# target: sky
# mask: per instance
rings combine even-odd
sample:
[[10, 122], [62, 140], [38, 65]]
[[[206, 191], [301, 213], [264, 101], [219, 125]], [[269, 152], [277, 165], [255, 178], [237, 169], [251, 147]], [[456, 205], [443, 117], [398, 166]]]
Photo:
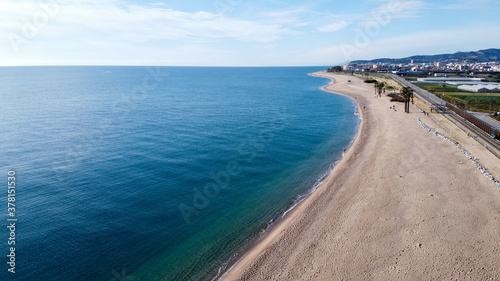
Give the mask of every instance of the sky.
[[500, 48], [500, 0], [444, 0], [440, 1], [418, 0], [361, 0], [357, 1], [331, 0], [286, 1], [282, 0], [151, 0], [0, 0], [0, 66], [31, 65], [153, 65], [176, 66], [324, 66], [342, 64], [355, 59], [395, 58], [417, 55], [426, 55], [493, 48]]

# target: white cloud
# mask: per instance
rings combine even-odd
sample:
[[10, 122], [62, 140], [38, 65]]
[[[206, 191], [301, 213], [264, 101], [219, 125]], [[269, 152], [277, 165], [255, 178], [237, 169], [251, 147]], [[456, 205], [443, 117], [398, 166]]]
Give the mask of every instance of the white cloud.
[[[45, 29], [50, 29], [51, 39], [59, 41], [64, 38], [70, 39], [87, 38], [95, 40], [114, 41], [141, 42], [163, 40], [190, 40], [194, 42], [202, 40], [221, 39], [232, 39], [253, 42], [273, 42], [289, 31], [283, 24], [253, 21], [223, 17], [217, 14], [202, 11], [190, 13], [165, 8], [157, 3], [148, 6], [126, 5], [118, 1], [103, 1], [87, 0], [85, 1], [69, 1], [62, 5], [57, 15], [50, 19]], [[36, 13], [43, 13], [41, 6], [35, 1], [18, 2], [10, 1], [4, 1], [1, 13], [3, 19], [8, 16], [8, 24], [0, 25], [0, 33], [21, 33], [24, 25], [23, 20], [26, 19], [30, 20]]]
[[[484, 23], [489, 33], [479, 28], [480, 22], [471, 30], [452, 30], [455, 25], [449, 24], [450, 31], [424, 32], [427, 27], [412, 28], [414, 24], [428, 19], [419, 19], [433, 7], [440, 8], [440, 4], [427, 5], [423, 0], [367, 0], [368, 3], [376, 3], [376, 8], [349, 10], [353, 5], [348, 3], [330, 7], [338, 14], [313, 4], [287, 5], [284, 0], [274, 5], [277, 9], [246, 2], [245, 7], [240, 6], [230, 13], [220, 14], [213, 10], [192, 12], [170, 9], [170, 1], [155, 0], [143, 5], [131, 4], [131, 0], [0, 0], [0, 65], [35, 64], [116, 64], [140, 65], [151, 64], [174, 65], [315, 65], [337, 63], [347, 60], [340, 42], [354, 43], [363, 39], [357, 33], [366, 32], [370, 44], [352, 55], [351, 60], [383, 56], [398, 56], [404, 52], [412, 54], [438, 51], [455, 46], [465, 46], [472, 51], [477, 46], [495, 47], [500, 44], [492, 34], [499, 34], [498, 30]], [[20, 52], [15, 53], [6, 35], [14, 33], [22, 36], [27, 22], [33, 23], [33, 17], [44, 12], [43, 5], [47, 4], [62, 3], [58, 11], [28, 39], [28, 43], [20, 45]], [[382, 27], [396, 22], [401, 28], [389, 28], [382, 34]], [[333, 32], [354, 26], [352, 32]], [[472, 0], [478, 3], [494, 2], [499, 0]], [[422, 33], [415, 34], [407, 33], [418, 28]], [[440, 27], [447, 26], [444, 22], [435, 26]], [[465, 3], [465, 0], [458, 0], [454, 3]], [[412, 19], [408, 23], [402, 19]]]
[[293, 31], [293, 28], [301, 27], [310, 25], [311, 23], [305, 20], [306, 16], [310, 11], [302, 7], [287, 10], [275, 11], [267, 11], [262, 13], [257, 16], [257, 18], [260, 22], [264, 22], [268, 24], [283, 26], [287, 26], [291, 29], [286, 30], [288, 34], [297, 34], [297, 32]]
[[414, 19], [418, 18], [423, 17], [423, 11], [428, 8], [428, 4], [424, 2], [420, 1], [396, 1], [380, 0], [386, 3], [379, 6], [371, 11], [365, 19], [361, 21], [360, 26], [366, 28], [374, 28], [376, 29], [385, 26], [398, 19]]
[[150, 3], [150, 5], [155, 6], [165, 6], [167, 5], [163, 2], [156, 2], [154, 3]]
[[385, 57], [395, 58], [416, 55], [429, 55], [441, 53], [451, 53], [461, 51], [473, 51], [492, 47], [500, 45], [500, 37], [491, 38], [491, 34], [500, 34], [500, 27], [496, 26], [491, 26], [482, 28], [475, 27], [457, 30], [440, 30], [411, 34], [389, 38], [381, 39], [374, 38], [365, 45], [357, 47], [355, 43], [336, 45], [330, 47], [320, 48], [311, 51], [311, 58], [322, 58], [326, 64], [341, 63], [352, 60], [367, 59], [373, 59]]
[[[184, 12], [166, 8], [158, 3], [145, 6], [131, 5], [119, 0], [102, 1], [96, 0], [51, 0], [41, 3], [34, 0], [21, 1], [7, 0], [0, 1], [0, 65], [80, 64], [150, 64], [161, 63], [167, 65], [207, 65], [211, 64], [232, 65], [228, 59], [237, 60], [240, 53], [236, 46], [255, 44], [273, 44], [283, 37], [292, 33], [293, 25], [269, 19], [250, 20], [219, 15], [209, 12]], [[33, 21], [40, 15], [48, 15], [41, 26]], [[53, 12], [47, 13], [45, 3], [49, 3]], [[25, 30], [35, 30], [27, 36]], [[11, 44], [13, 37], [17, 42]]]
[[317, 28], [317, 31], [322, 32], [334, 32], [343, 29], [349, 25], [349, 23], [345, 21], [342, 21], [334, 23], [327, 25], [321, 26]]
[[422, 1], [401, 1], [395, 0], [397, 1], [383, 1], [387, 3], [381, 5], [373, 10], [372, 10], [371, 14], [374, 16], [380, 15], [383, 16], [390, 15], [391, 19], [406, 18], [415, 18], [422, 17], [422, 11], [429, 5]]
[[303, 7], [298, 7], [300, 8], [288, 9], [290, 10], [272, 11], [265, 12], [261, 15], [264, 17], [269, 18], [279, 19], [280, 18], [287, 18], [291, 16], [293, 17], [308, 11]]

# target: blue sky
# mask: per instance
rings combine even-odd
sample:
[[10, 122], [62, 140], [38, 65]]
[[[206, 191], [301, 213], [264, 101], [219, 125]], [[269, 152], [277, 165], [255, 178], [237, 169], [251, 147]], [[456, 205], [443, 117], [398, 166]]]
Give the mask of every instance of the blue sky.
[[340, 64], [350, 60], [384, 57], [403, 57], [418, 54], [450, 53], [500, 47], [500, 0], [439, 1], [417, 0], [366, 0], [356, 1], [318, 0], [300, 1], [264, 0], [192, 0], [188, 1], [134, 0], [0, 0], [0, 65], [173, 65], [196, 66], [304, 66]]

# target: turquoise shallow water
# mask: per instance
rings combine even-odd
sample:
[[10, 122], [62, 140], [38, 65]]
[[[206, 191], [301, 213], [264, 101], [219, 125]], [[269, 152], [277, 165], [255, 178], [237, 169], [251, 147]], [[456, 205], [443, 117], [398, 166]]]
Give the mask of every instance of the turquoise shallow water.
[[[0, 67], [1, 95], [3, 106], [0, 116], [1, 137], [0, 142], [0, 169], [6, 181], [8, 169], [16, 170], [17, 210], [16, 275], [8, 274], [6, 265], [0, 280], [125, 280], [126, 276], [141, 280], [203, 280], [211, 277], [249, 242], [316, 186], [353, 140], [359, 124], [354, 101], [319, 89], [330, 81], [306, 75], [322, 69], [317, 67], [275, 68], [114, 67]], [[5, 214], [2, 220], [5, 238], [8, 234]]]

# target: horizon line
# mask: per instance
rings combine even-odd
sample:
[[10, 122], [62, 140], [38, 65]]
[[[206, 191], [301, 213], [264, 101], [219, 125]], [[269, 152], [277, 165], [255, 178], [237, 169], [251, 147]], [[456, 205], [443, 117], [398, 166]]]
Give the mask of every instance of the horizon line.
[[220, 65], [222, 66], [214, 65], [202, 65], [196, 66], [198, 65], [146, 65], [148, 64], [140, 65], [118, 65], [110, 64], [108, 65], [104, 64], [100, 65], [96, 64], [97, 65], [88, 64], [90, 65], [80, 64], [82, 65], [77, 64], [73, 65], [69, 64], [68, 65], [64, 64], [59, 65], [0, 65], [0, 67], [149, 67], [153, 66], [160, 67], [204, 67], [208, 68], [223, 67], [232, 68], [245, 67], [247, 68], [252, 67], [259, 68], [263, 68], [270, 67], [268, 68], [279, 67], [328, 67], [331, 65], [277, 65], [269, 66], [261, 65], [263, 66], [241, 65], [242, 66], [234, 65]]

